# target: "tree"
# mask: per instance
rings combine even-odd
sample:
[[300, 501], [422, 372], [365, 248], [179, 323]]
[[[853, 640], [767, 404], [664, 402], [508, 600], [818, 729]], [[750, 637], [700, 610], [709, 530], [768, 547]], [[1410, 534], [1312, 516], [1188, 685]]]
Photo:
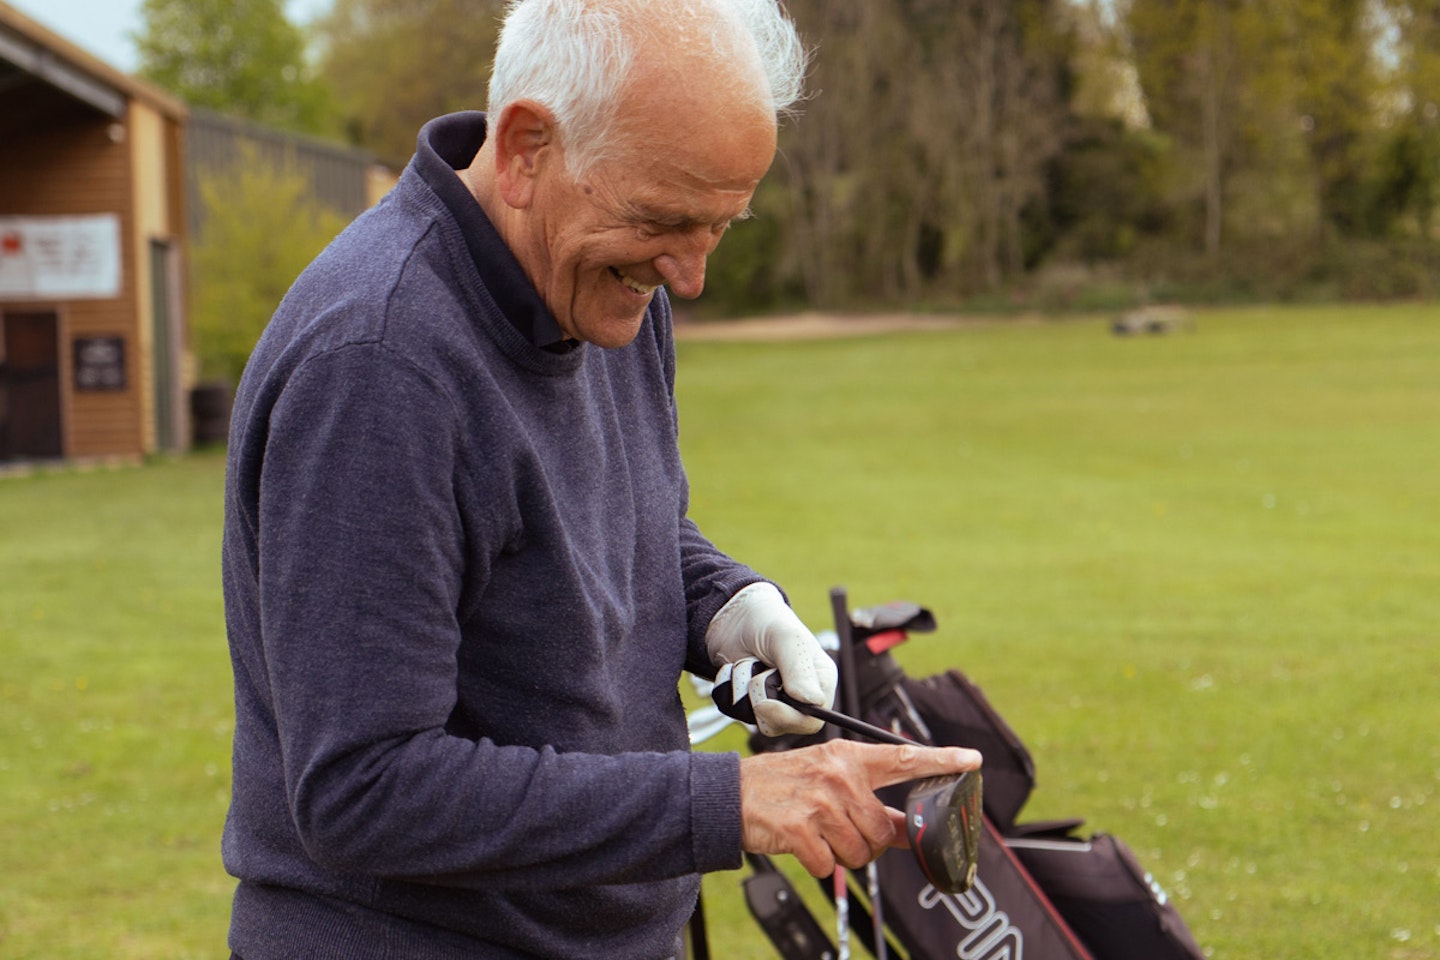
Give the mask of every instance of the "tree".
[[800, 121], [782, 132], [781, 155], [773, 175], [786, 189], [787, 243], [812, 303], [954, 296], [978, 288], [994, 289], [1024, 273], [1027, 257], [1026, 208], [1044, 199], [1046, 165], [1061, 144], [1066, 112], [1064, 89], [1067, 51], [1057, 3], [1046, 0], [897, 0], [891, 3], [836, 3], [825, 0], [791, 0], [789, 6], [802, 33], [818, 50], [810, 85], [813, 95]]
[[179, 96], [188, 103], [271, 126], [307, 133], [323, 133], [330, 129], [330, 105], [323, 87], [314, 79], [305, 59], [305, 41], [301, 31], [286, 19], [281, 0], [144, 0], [141, 7], [142, 29], [135, 37], [140, 59], [139, 75]]
[[500, 0], [336, 0], [332, 12], [314, 24], [321, 49], [321, 73], [335, 94], [348, 138], [394, 167], [402, 166], [414, 151], [419, 126], [436, 116], [461, 109], [485, 109], [489, 73], [503, 4]]
[[1229, 236], [1252, 249], [1315, 249], [1330, 236], [1347, 236], [1363, 228], [1366, 171], [1372, 152], [1377, 88], [1374, 61], [1377, 44], [1370, 0], [1276, 0], [1265, 5], [1237, 0], [1130, 0], [1125, 17], [1148, 112], [1157, 129], [1175, 141], [1181, 206], [1191, 197], [1203, 208], [1201, 235], [1206, 256], [1216, 263]]
[[1394, 57], [1388, 102], [1386, 139], [1377, 168], [1375, 196], [1370, 218], [1372, 229], [1383, 234], [1433, 239], [1440, 233], [1440, 127], [1440, 0], [1392, 0], [1384, 5], [1394, 31], [1390, 50]]
[[1371, 23], [1369, 0], [1294, 0], [1282, 28], [1288, 41], [1277, 45], [1279, 71], [1294, 78], [1296, 110], [1310, 160], [1321, 232], [1327, 227], [1342, 235], [1355, 235], [1363, 230], [1366, 170], [1372, 161], [1369, 155], [1375, 123], [1373, 107], [1379, 88], [1373, 63], [1377, 40]]
[[191, 250], [193, 301], [190, 324], [202, 377], [235, 385], [263, 329], [292, 283], [309, 262], [345, 226], [345, 218], [322, 206], [309, 195], [309, 178], [303, 171], [262, 162], [253, 152], [243, 153], [227, 171], [200, 177], [199, 189], [206, 210], [203, 230]]
[[1163, 234], [1169, 225], [1164, 193], [1166, 170], [1170, 160], [1170, 140], [1152, 130], [1138, 86], [1132, 52], [1114, 7], [1108, 0], [1074, 0], [1069, 8], [1073, 27], [1071, 113], [1062, 148], [1054, 155], [1048, 170], [1048, 210], [1036, 232], [1049, 231], [1050, 255], [1069, 263], [1114, 263], [1135, 255], [1143, 243]]
[[1163, 168], [1168, 158], [1165, 140], [1147, 129], [1131, 129], [1117, 118], [1101, 116], [1078, 117], [1068, 134], [1064, 150], [1056, 155], [1050, 169], [1050, 211], [1046, 221], [1053, 231], [1057, 255], [1068, 261], [1090, 263], [1119, 261], [1133, 255], [1143, 240], [1162, 234], [1168, 225], [1168, 212], [1161, 191]]
[[1236, 167], [1244, 102], [1246, 65], [1262, 52], [1250, 44], [1252, 16], [1246, 6], [1236, 0], [1131, 0], [1126, 21], [1135, 54], [1137, 70], [1147, 109], [1156, 127], [1177, 140], [1176, 157], [1193, 159], [1182, 172], [1180, 203], [1197, 196], [1203, 208], [1201, 236], [1204, 250], [1212, 260], [1219, 257], [1223, 240], [1227, 179]]

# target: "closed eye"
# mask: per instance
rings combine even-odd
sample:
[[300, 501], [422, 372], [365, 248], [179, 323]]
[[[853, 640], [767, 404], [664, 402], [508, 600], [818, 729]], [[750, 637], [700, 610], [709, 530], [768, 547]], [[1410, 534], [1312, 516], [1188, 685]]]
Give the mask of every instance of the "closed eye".
[[636, 230], [643, 238], [650, 239], [671, 234], [688, 233], [704, 228], [717, 237], [722, 235], [733, 223], [753, 218], [753, 211], [748, 207], [735, 217], [712, 222], [693, 217], [650, 214], [637, 216], [634, 221]]

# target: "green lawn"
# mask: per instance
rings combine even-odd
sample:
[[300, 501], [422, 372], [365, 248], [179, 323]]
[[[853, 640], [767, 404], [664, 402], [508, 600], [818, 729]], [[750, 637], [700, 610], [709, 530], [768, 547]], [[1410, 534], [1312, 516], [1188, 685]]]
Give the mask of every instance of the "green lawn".
[[[828, 588], [843, 583], [857, 606], [905, 597], [931, 606], [941, 627], [899, 652], [915, 676], [957, 665], [972, 674], [1033, 749], [1041, 782], [1022, 819], [1077, 816], [1126, 840], [1171, 894], [1213, 958], [1276, 960], [1340, 957], [1440, 960], [1440, 392], [1440, 307], [1271, 308], [1197, 313], [1195, 333], [1116, 339], [1101, 320], [987, 326], [873, 338], [776, 344], [681, 343], [682, 438], [693, 485], [693, 514], [715, 541], [783, 583], [806, 621], [828, 627]], [[221, 957], [229, 888], [216, 852], [228, 781], [230, 697], [218, 587], [220, 460], [202, 455], [123, 470], [0, 479], [0, 956], [10, 958]], [[738, 901], [739, 873], [707, 878], [712, 942], [725, 958], [773, 957]]]
[[231, 884], [218, 863], [218, 838], [228, 800], [230, 739], [233, 713], [218, 575], [223, 460], [211, 454], [131, 469], [0, 479], [0, 846], [0, 956], [7, 958], [221, 958]]

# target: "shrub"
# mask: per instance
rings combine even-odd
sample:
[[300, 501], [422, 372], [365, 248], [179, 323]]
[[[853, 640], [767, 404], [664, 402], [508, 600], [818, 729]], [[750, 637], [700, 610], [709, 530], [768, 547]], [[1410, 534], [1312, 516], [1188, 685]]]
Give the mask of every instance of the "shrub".
[[291, 284], [314, 256], [346, 225], [345, 217], [321, 205], [310, 194], [310, 177], [290, 163], [278, 169], [259, 160], [254, 151], [243, 151], [236, 163], [223, 173], [201, 176], [199, 184], [204, 224], [192, 251], [191, 275], [193, 290], [191, 332], [202, 379], [236, 383], [261, 332]]

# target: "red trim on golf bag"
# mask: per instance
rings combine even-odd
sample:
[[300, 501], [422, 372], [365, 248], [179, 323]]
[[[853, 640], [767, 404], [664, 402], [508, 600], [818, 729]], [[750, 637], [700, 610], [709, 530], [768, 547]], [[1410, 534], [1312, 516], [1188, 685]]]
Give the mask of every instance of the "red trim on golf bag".
[[[1087, 839], [1071, 835], [1084, 820], [1066, 820], [1020, 826], [1013, 822], [1035, 784], [1033, 761], [1027, 749], [974, 683], [955, 669], [920, 680], [904, 677], [866, 703], [865, 720], [930, 744], [976, 747], [984, 756], [986, 834], [981, 847], [979, 875], [995, 906], [1018, 932], [1015, 952], [966, 952], [968, 941], [954, 939], [956, 931], [916, 917], [916, 905], [927, 907], [924, 898], [890, 904], [892, 882], [905, 889], [904, 867], [919, 877], [914, 861], [888, 852], [880, 859], [887, 923], [911, 949], [912, 960], [996, 958], [1042, 960], [1077, 957], [1099, 960], [1203, 960], [1203, 955], [1177, 909], [1122, 842], [1104, 833]], [[903, 805], [903, 794], [881, 794], [888, 804]], [[931, 889], [928, 896], [932, 904], [940, 897]], [[989, 951], [988, 939], [974, 948]], [[903, 875], [889, 881], [886, 870]]]
[[[1019, 737], [973, 682], [957, 669], [919, 680], [907, 677], [889, 652], [907, 629], [928, 632], [936, 627], [929, 611], [914, 604], [896, 603], [853, 612], [860, 719], [922, 743], [972, 747], [984, 754], [984, 829], [980, 846], [978, 881], [967, 893], [954, 896], [938, 893], [925, 879], [910, 850], [889, 850], [877, 862], [885, 926], [913, 960], [1203, 960], [1203, 955], [1173, 904], [1121, 841], [1103, 833], [1087, 839], [1071, 835], [1084, 823], [1079, 819], [1018, 826], [1015, 821], [1035, 785], [1035, 762]], [[749, 740], [753, 752], [792, 749], [819, 742], [824, 735], [765, 738], [756, 734]], [[887, 805], [903, 810], [908, 785], [897, 785], [878, 792]], [[852, 888], [852, 907], [865, 908]], [[852, 928], [864, 939], [864, 926]], [[875, 636], [877, 650], [865, 642]], [[830, 895], [828, 878], [820, 886]]]
[[1204, 955], [1172, 902], [1151, 875], [1144, 870], [1128, 846], [1112, 835], [1098, 832], [1089, 838], [1050, 835], [1010, 838], [1005, 841], [1024, 866], [1035, 877], [1058, 912], [1099, 957], [1120, 960], [1203, 960]]
[[925, 880], [909, 851], [889, 850], [878, 861], [886, 925], [907, 950], [913, 960], [1095, 960], [1062, 919], [1011, 851], [987, 816], [981, 838], [978, 876], [973, 888], [961, 895], [940, 894]]

